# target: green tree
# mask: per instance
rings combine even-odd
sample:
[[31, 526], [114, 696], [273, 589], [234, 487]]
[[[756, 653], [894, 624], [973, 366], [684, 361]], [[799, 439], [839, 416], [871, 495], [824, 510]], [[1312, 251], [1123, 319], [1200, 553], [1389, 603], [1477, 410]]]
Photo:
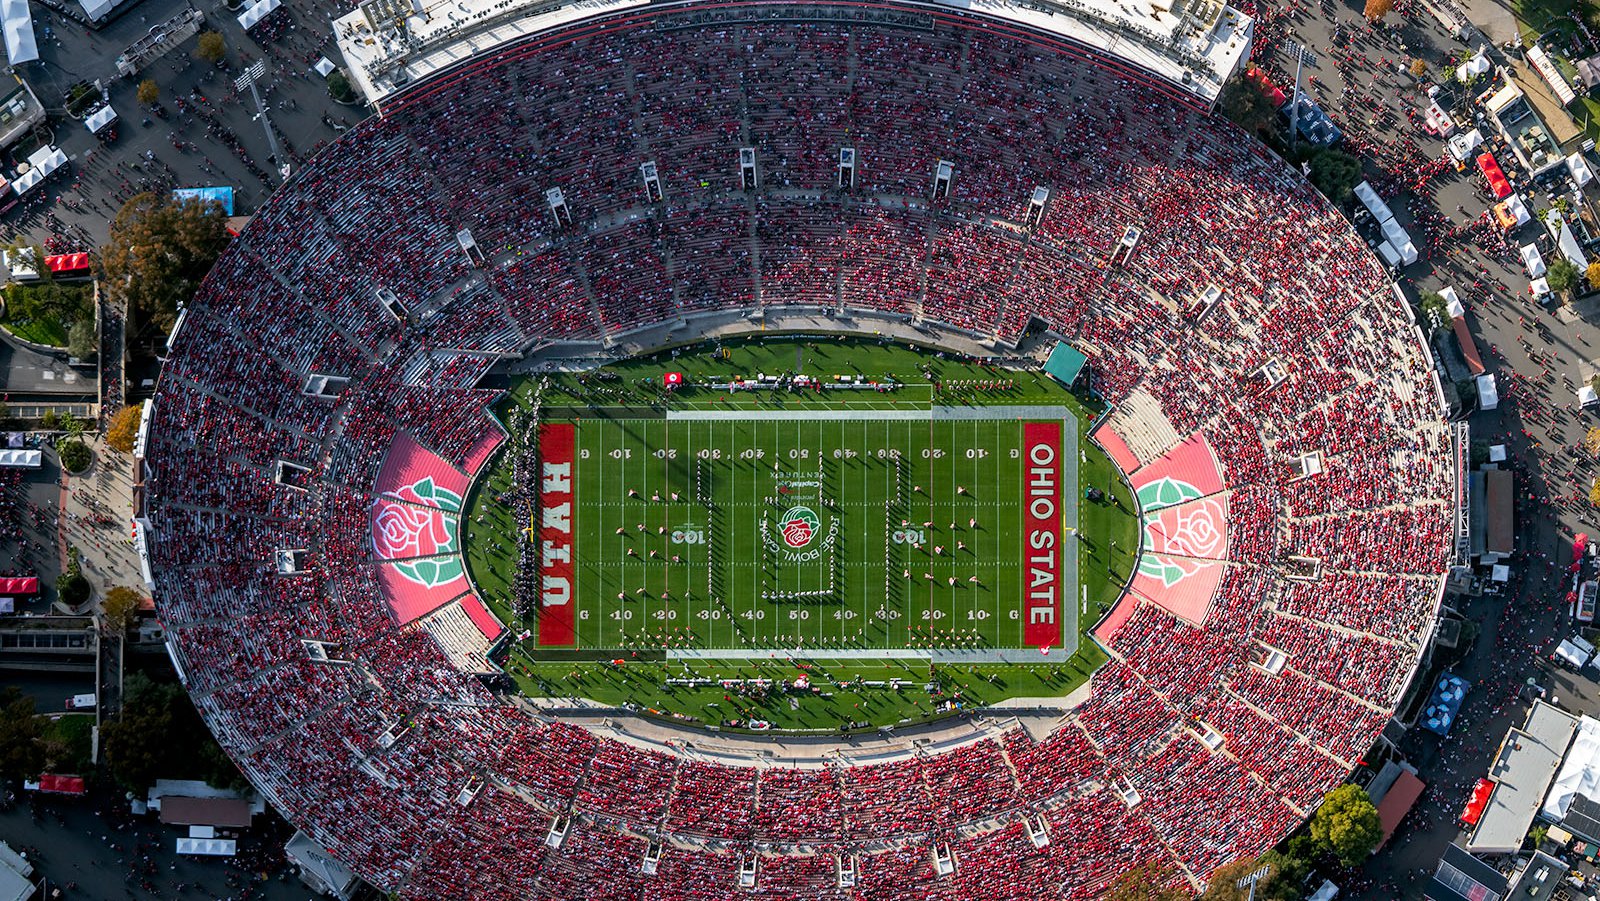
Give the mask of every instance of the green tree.
[[136, 99], [141, 106], [152, 106], [160, 99], [160, 86], [152, 79], [144, 79], [139, 83], [136, 93]]
[[80, 440], [71, 439], [60, 442], [57, 449], [62, 465], [68, 472], [79, 473], [86, 470], [92, 460], [92, 453], [86, 444]]
[[9, 778], [33, 778], [39, 775], [45, 763], [45, 750], [41, 740], [41, 726], [35, 714], [33, 699], [24, 695], [14, 686], [0, 687], [0, 775]]
[[1152, 858], [1145, 861], [1136, 867], [1120, 874], [1107, 891], [1103, 901], [1188, 901], [1191, 896], [1187, 890], [1179, 885], [1180, 878], [1174, 866], [1169, 862]]
[[68, 352], [72, 357], [85, 361], [93, 359], [97, 353], [98, 338], [94, 321], [87, 320], [80, 320], [72, 325], [68, 332]]
[[148, 338], [143, 332], [153, 328], [165, 336], [175, 322], [179, 306], [191, 298], [227, 242], [226, 221], [221, 206], [213, 202], [176, 202], [167, 194], [142, 193], [128, 200], [110, 226], [110, 239], [103, 249], [102, 263], [112, 304], [125, 304], [129, 312], [128, 325], [135, 338]]
[[327, 77], [327, 83], [330, 96], [335, 100], [342, 103], [351, 103], [357, 99], [354, 89], [348, 79], [342, 71], [334, 71]]
[[220, 62], [226, 54], [226, 46], [223, 36], [215, 31], [204, 31], [199, 36], [195, 52], [196, 57], [212, 63]]
[[56, 582], [58, 598], [62, 603], [75, 607], [81, 604], [89, 598], [92, 592], [92, 587], [87, 578], [79, 572], [68, 572], [58, 576]]
[[1420, 295], [1421, 306], [1424, 314], [1433, 330], [1443, 329], [1450, 320], [1448, 309], [1448, 303], [1443, 296], [1435, 292], [1427, 291]]
[[1272, 873], [1257, 885], [1256, 898], [1260, 901], [1301, 901], [1303, 885], [1312, 868], [1310, 861], [1285, 852], [1270, 850], [1257, 859], [1258, 865], [1271, 867]]
[[136, 442], [138, 429], [142, 413], [142, 402], [120, 408], [111, 418], [106, 434], [106, 443], [113, 449], [123, 453], [132, 453]]
[[243, 789], [249, 784], [215, 742], [186, 693], [175, 683], [157, 682], [137, 671], [126, 678], [121, 712], [103, 725], [101, 739], [102, 755], [112, 776], [127, 789], [141, 793], [158, 778], [202, 778], [215, 787]]
[[1246, 901], [1249, 893], [1247, 889], [1241, 889], [1237, 886], [1239, 880], [1255, 872], [1260, 866], [1255, 858], [1241, 858], [1230, 863], [1222, 865], [1212, 872], [1208, 879], [1207, 889], [1201, 896], [1202, 901]]
[[1375, 849], [1382, 836], [1382, 827], [1377, 812], [1365, 790], [1355, 784], [1345, 784], [1325, 794], [1323, 803], [1312, 817], [1309, 824], [1312, 837], [1335, 855], [1345, 867], [1357, 866]]
[[1550, 262], [1546, 275], [1548, 283], [1552, 290], [1560, 292], [1566, 292], [1576, 287], [1582, 274], [1574, 264], [1563, 256], [1559, 256]]
[[1356, 157], [1338, 150], [1324, 149], [1310, 159], [1309, 180], [1334, 203], [1343, 203], [1351, 196], [1353, 189], [1361, 180], [1361, 164]]
[[118, 586], [109, 590], [104, 599], [102, 607], [107, 629], [113, 633], [125, 633], [135, 622], [144, 598], [140, 592], [133, 588], [125, 586]]

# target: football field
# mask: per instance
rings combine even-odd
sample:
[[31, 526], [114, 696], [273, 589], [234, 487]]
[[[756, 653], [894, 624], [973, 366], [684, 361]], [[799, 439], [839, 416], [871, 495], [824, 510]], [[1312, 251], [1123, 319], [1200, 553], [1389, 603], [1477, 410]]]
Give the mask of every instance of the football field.
[[926, 406], [894, 410], [833, 410], [820, 406], [780, 410], [625, 408], [554, 410], [539, 427], [545, 472], [538, 529], [545, 548], [544, 599], [535, 633], [541, 649], [665, 651], [670, 658], [746, 658], [781, 651], [788, 656], [883, 658], [901, 656], [975, 662], [1038, 660], [1040, 646], [1074, 652], [1078, 641], [1077, 504], [1078, 423], [1063, 406]]

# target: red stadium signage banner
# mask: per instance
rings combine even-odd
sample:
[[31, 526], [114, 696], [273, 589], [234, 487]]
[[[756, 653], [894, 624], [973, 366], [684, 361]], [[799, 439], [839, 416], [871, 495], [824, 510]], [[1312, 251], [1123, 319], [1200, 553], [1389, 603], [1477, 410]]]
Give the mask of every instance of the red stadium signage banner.
[[1059, 422], [1028, 422], [1023, 425], [1024, 458], [1023, 511], [1025, 540], [1023, 550], [1026, 573], [1024, 600], [1024, 641], [1043, 650], [1060, 644], [1061, 564], [1059, 548], [1061, 539], [1061, 426]]
[[575, 426], [569, 423], [548, 423], [540, 425], [541, 495], [538, 534], [541, 545], [541, 609], [538, 640], [539, 646], [571, 646], [574, 641], [572, 538], [573, 487], [572, 478], [575, 438]]

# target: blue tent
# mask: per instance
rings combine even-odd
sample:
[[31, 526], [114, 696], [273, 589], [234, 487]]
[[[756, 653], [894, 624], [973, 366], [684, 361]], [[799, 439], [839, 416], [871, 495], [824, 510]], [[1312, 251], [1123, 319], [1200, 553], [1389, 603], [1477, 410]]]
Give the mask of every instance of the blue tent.
[[1442, 736], [1447, 735], [1458, 713], [1468, 688], [1468, 682], [1450, 673], [1445, 673], [1440, 678], [1425, 707], [1417, 719], [1420, 725]]
[[1286, 106], [1284, 111], [1295, 128], [1309, 141], [1319, 146], [1328, 147], [1342, 140], [1342, 133], [1327, 114], [1307, 95], [1302, 91], [1296, 94], [1294, 99]]

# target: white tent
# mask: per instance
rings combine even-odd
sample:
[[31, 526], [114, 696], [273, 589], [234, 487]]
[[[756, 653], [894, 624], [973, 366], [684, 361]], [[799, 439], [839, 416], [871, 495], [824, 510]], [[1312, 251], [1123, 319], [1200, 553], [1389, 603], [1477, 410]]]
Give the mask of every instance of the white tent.
[[1563, 220], [1557, 234], [1557, 243], [1562, 254], [1581, 271], [1587, 268], [1588, 262], [1586, 257], [1567, 223]]
[[8, 61], [13, 67], [23, 63], [38, 60], [39, 56], [28, 0], [0, 0], [0, 25], [3, 29]]
[[1570, 84], [1555, 66], [1544, 51], [1536, 45], [1528, 49], [1526, 54], [1527, 58], [1552, 90], [1561, 104], [1566, 107], [1576, 101], [1576, 96]]
[[117, 114], [109, 104], [103, 104], [91, 112], [85, 119], [85, 125], [89, 132], [97, 133], [117, 120]]
[[1379, 253], [1390, 267], [1396, 267], [1402, 265], [1400, 254], [1391, 243], [1387, 241], [1383, 241], [1378, 245], [1377, 249]]
[[313, 69], [321, 76], [325, 78], [338, 68], [334, 63], [325, 57], [323, 57], [318, 60]]
[[1531, 278], [1540, 278], [1546, 273], [1546, 266], [1536, 245], [1530, 243], [1521, 246], [1521, 254], [1523, 263]]
[[42, 452], [38, 450], [5, 448], [0, 450], [0, 467], [9, 468], [25, 468], [36, 469], [42, 467]]
[[281, 6], [281, 0], [261, 0], [246, 8], [238, 17], [241, 27], [248, 29], [258, 23], [269, 14]]
[[1487, 411], [1498, 407], [1498, 393], [1495, 379], [1492, 374], [1479, 375], [1476, 379], [1480, 402], [1480, 409]]
[[1447, 143], [1447, 149], [1450, 155], [1459, 162], [1465, 162], [1473, 157], [1473, 151], [1484, 142], [1484, 138], [1480, 130], [1475, 128], [1451, 137]]
[[1574, 153], [1566, 158], [1566, 166], [1575, 184], [1581, 188], [1593, 179], [1593, 173], [1581, 153]]
[[1583, 385], [1577, 389], [1577, 397], [1580, 408], [1584, 408], [1595, 405], [1600, 404], [1600, 396], [1591, 386]]
[[12, 190], [19, 196], [23, 196], [67, 162], [67, 157], [61, 150], [53, 145], [44, 145], [28, 157], [29, 170], [11, 183]]
[[1547, 279], [1541, 277], [1531, 280], [1530, 285], [1530, 293], [1536, 297], [1543, 298], [1551, 294]]
[[1464, 306], [1453, 286], [1445, 286], [1438, 292], [1441, 298], [1446, 302], [1448, 314], [1452, 319], [1464, 316], [1465, 312]]
[[1513, 192], [1504, 202], [1507, 208], [1515, 217], [1518, 227], [1531, 221], [1531, 215], [1519, 194]]
[[201, 839], [181, 837], [176, 840], [176, 853], [181, 854], [216, 856], [234, 856], [236, 852], [236, 841], [229, 839]]
[[1486, 47], [1480, 46], [1478, 52], [1470, 59], [1457, 68], [1456, 75], [1457, 79], [1464, 83], [1468, 81], [1473, 77], [1486, 74], [1492, 66], [1486, 57]]
[[1580, 717], [1577, 733], [1563, 761], [1544, 803], [1541, 813], [1547, 819], [1558, 821], [1564, 818], [1574, 797], [1580, 794], [1593, 798], [1600, 798], [1600, 721], [1586, 715]]

